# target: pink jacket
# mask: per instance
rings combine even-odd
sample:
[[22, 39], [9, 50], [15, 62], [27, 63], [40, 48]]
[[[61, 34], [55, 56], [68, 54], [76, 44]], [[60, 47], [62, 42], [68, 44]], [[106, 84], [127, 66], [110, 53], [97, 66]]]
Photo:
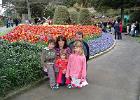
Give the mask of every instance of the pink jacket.
[[72, 77], [78, 78], [81, 79], [85, 79], [86, 77], [86, 59], [85, 55], [81, 56], [76, 54], [71, 54], [69, 57], [68, 64], [67, 68], [66, 75], [67, 78]]

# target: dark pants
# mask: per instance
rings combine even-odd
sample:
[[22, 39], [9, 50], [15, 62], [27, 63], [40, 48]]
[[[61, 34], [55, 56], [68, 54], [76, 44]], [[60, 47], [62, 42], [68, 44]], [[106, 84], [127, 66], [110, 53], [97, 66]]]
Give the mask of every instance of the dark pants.
[[9, 28], [10, 26], [10, 24], [8, 23], [6, 23], [6, 27]]
[[115, 39], [122, 40], [122, 37], [121, 32], [115, 32]]
[[62, 74], [62, 83], [59, 85], [64, 86], [66, 82], [66, 79], [65, 74]]
[[118, 32], [118, 40], [122, 40], [122, 37], [121, 32]]

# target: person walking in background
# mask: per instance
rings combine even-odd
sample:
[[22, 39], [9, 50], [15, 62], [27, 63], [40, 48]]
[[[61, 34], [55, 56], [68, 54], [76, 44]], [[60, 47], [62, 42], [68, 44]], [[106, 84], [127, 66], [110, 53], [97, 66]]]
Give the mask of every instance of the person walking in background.
[[6, 18], [6, 27], [9, 28], [10, 26], [10, 18]]
[[121, 20], [119, 24], [120, 28], [120, 31], [118, 35], [119, 35], [119, 39], [122, 40], [122, 38], [123, 26], [122, 22]]
[[119, 39], [118, 40], [122, 39], [120, 31], [120, 26], [118, 22], [119, 21], [116, 21], [114, 26], [115, 32], [115, 39]]
[[12, 18], [10, 18], [10, 26], [12, 26], [13, 28], [14, 23]]
[[128, 32], [124, 35], [126, 35], [130, 34], [130, 27], [131, 29], [130, 24], [127, 24], [126, 32]]
[[48, 74], [49, 80], [50, 85], [51, 89], [58, 89], [56, 82], [55, 74], [55, 70], [54, 65], [56, 57], [56, 53], [54, 48], [55, 46], [55, 40], [51, 39], [48, 41], [48, 47], [46, 47], [42, 50], [41, 59], [41, 64], [43, 68], [43, 70], [46, 76], [46, 72]]
[[135, 23], [132, 23], [131, 25], [131, 29], [130, 34], [131, 36], [135, 36], [135, 30], [136, 26]]
[[135, 36], [139, 35], [139, 27], [140, 29], [138, 21], [136, 21], [135, 26], [136, 26], [135, 29]]
[[121, 20], [120, 22], [120, 33], [124, 32], [123, 31], [123, 26]]
[[89, 85], [88, 84], [86, 80], [86, 58], [84, 54], [83, 45], [81, 41], [79, 40], [78, 40], [74, 42], [74, 48], [71, 50], [73, 51], [71, 55], [69, 57], [67, 69], [66, 73], [66, 77], [67, 79], [71, 79], [71, 84], [67, 85], [69, 86], [68, 88], [74, 87], [79, 88], [81, 88], [83, 86]]
[[18, 18], [15, 18], [14, 21], [15, 25], [18, 26], [19, 22]]

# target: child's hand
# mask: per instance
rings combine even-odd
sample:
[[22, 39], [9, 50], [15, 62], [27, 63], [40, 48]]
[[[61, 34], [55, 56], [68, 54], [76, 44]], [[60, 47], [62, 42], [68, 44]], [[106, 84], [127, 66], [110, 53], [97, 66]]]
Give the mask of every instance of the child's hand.
[[64, 69], [63, 72], [64, 75], [66, 73], [66, 69]]
[[62, 65], [60, 63], [59, 68], [62, 68]]

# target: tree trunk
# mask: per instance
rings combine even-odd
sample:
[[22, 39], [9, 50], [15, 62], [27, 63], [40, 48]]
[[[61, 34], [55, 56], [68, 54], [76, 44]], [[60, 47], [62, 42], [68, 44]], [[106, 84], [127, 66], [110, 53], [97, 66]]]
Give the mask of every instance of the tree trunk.
[[30, 4], [28, 0], [26, 0], [27, 4], [28, 14], [28, 20], [31, 20], [31, 11]]
[[121, 11], [121, 20], [123, 23], [124, 19], [124, 4], [123, 0], [122, 0]]

